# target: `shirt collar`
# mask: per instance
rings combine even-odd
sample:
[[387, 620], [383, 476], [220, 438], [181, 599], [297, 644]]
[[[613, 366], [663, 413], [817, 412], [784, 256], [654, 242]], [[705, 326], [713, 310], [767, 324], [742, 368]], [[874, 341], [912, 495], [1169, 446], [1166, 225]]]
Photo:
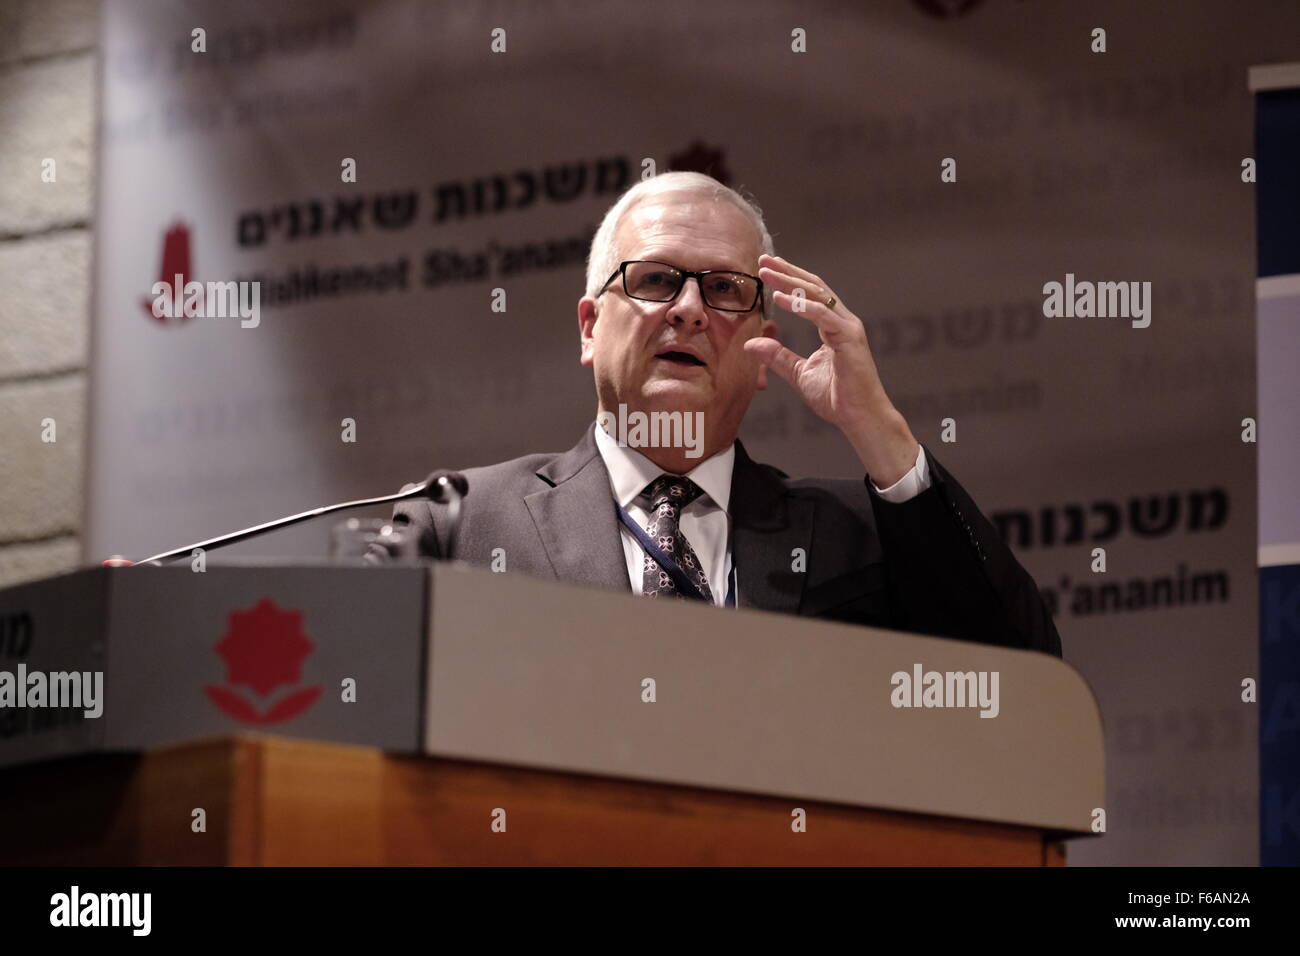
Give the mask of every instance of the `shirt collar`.
[[[593, 425], [596, 444], [610, 478], [611, 487], [618, 504], [625, 508], [638, 497], [651, 482], [664, 472], [661, 468], [631, 447], [622, 446], [601, 427], [598, 421]], [[728, 510], [735, 459], [735, 442], [724, 450], [703, 461], [686, 474], [723, 512]]]

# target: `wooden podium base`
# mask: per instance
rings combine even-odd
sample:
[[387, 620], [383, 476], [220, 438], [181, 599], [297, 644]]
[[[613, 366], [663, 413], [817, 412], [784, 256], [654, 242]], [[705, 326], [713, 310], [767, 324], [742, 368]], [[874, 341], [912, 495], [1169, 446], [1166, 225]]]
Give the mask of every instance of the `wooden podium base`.
[[[794, 800], [422, 757], [388, 755], [375, 749], [278, 738], [240, 736], [166, 748], [139, 755], [98, 755], [0, 770], [0, 863], [7, 865], [920, 865], [1031, 866], [1065, 865], [1064, 845], [1031, 828], [932, 817]], [[794, 807], [807, 811], [806, 832], [791, 832]], [[493, 832], [496, 809], [505, 810], [505, 832]], [[206, 832], [194, 832], [197, 808], [204, 812]]]

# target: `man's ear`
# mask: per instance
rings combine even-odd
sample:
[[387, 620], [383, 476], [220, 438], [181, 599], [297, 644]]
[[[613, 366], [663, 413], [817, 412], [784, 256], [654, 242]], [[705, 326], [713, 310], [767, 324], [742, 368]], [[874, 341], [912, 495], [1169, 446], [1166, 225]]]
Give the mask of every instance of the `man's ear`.
[[591, 367], [593, 363], [595, 325], [598, 318], [598, 306], [596, 300], [589, 296], [584, 296], [578, 301], [577, 313], [580, 337], [580, 365]]
[[[758, 336], [769, 337], [779, 341], [779, 328], [776, 321], [764, 318], [760, 326]], [[766, 389], [768, 384], [768, 367], [760, 362], [757, 381], [757, 389], [762, 390]]]

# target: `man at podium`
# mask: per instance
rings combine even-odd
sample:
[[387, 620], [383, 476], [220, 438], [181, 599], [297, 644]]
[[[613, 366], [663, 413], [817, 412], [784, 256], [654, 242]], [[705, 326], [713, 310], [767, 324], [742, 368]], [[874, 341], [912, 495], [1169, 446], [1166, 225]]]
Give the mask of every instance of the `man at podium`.
[[[776, 611], [1061, 654], [1060, 639], [1035, 584], [966, 492], [915, 437], [881, 384], [863, 323], [820, 277], [776, 255], [760, 209], [736, 192], [707, 175], [674, 171], [635, 184], [611, 206], [591, 243], [585, 292], [577, 305], [581, 365], [593, 370], [598, 416], [569, 451], [534, 455], [464, 472], [470, 487], [452, 540], [448, 506], [417, 498], [396, 506], [393, 521], [418, 538], [420, 554], [635, 593]], [[736, 435], [753, 397], [774, 375], [789, 385], [816, 415], [838, 428], [861, 462], [862, 479], [796, 479], [751, 459]], [[822, 345], [806, 358], [779, 343], [775, 308], [816, 326]]]

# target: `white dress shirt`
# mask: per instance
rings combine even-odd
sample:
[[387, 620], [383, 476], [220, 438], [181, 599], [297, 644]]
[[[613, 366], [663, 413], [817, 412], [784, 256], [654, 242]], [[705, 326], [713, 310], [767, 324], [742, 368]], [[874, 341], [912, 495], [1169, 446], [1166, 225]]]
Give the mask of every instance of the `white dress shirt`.
[[[682, 510], [680, 518], [681, 531], [697, 555], [706, 574], [715, 604], [724, 605], [732, 567], [729, 508], [736, 447], [733, 442], [726, 449], [703, 461], [685, 475], [704, 492]], [[633, 448], [619, 445], [597, 422], [593, 425], [596, 444], [609, 476], [613, 497], [643, 529], [649, 524], [651, 503], [644, 493], [647, 486], [662, 474], [663, 470]], [[923, 449], [918, 446], [917, 460], [911, 470], [887, 489], [874, 489], [886, 501], [900, 504], [930, 487], [930, 479]], [[634, 593], [642, 594], [644, 550], [633, 533], [620, 523], [620, 533], [631, 587]], [[737, 592], [744, 587], [738, 573]], [[737, 593], [736, 604], [742, 605], [741, 594]]]

